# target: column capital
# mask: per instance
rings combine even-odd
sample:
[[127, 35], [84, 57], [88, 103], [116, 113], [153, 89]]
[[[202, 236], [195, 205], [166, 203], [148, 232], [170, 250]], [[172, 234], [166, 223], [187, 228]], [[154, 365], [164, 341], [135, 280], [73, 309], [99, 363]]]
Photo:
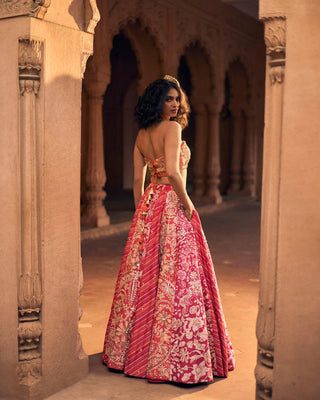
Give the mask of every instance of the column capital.
[[43, 42], [40, 40], [34, 39], [30, 37], [26, 37], [24, 38], [19, 38], [18, 66], [19, 68], [19, 80], [20, 94], [24, 96], [24, 93], [33, 93], [37, 95], [39, 91], [40, 85], [40, 73], [42, 68], [43, 58]]
[[267, 17], [263, 17], [262, 20], [265, 26], [265, 40], [267, 56], [268, 55], [278, 54], [285, 51], [286, 43], [286, 16], [269, 16]]
[[196, 115], [204, 115], [205, 111], [206, 111], [205, 106], [203, 103], [198, 103], [195, 101], [196, 104], [192, 106], [193, 110], [194, 111]]
[[209, 103], [208, 106], [208, 111], [209, 115], [211, 115], [215, 116], [219, 115], [222, 107], [220, 104], [213, 102], [214, 103]]
[[285, 71], [284, 68], [285, 64], [286, 48], [286, 16], [271, 16], [262, 18], [265, 26], [265, 37], [266, 51], [270, 68], [269, 74], [272, 86], [275, 83], [282, 83], [284, 79], [284, 75]]
[[110, 74], [98, 73], [94, 73], [96, 74], [87, 74], [83, 82], [84, 88], [89, 97], [95, 98], [99, 98], [103, 96], [111, 80]]

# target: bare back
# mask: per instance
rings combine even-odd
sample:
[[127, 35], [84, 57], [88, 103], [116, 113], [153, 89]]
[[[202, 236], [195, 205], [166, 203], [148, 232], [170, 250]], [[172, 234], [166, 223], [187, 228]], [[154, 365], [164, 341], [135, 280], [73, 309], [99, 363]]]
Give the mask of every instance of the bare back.
[[144, 191], [144, 183], [146, 168], [146, 158], [153, 161], [164, 156], [166, 176], [158, 177], [157, 184], [170, 184], [174, 189], [186, 209], [193, 209], [193, 205], [188, 197], [185, 189], [186, 183], [187, 169], [180, 170], [181, 133], [181, 127], [176, 121], [162, 121], [157, 126], [144, 130], [140, 130], [137, 137], [134, 149], [134, 195], [136, 207]]
[[139, 150], [143, 157], [153, 160], [160, 157], [165, 155], [165, 148], [164, 144], [165, 140], [165, 135], [168, 128], [169, 121], [164, 121], [154, 127], [149, 128], [146, 130], [140, 130], [136, 142], [136, 144]]

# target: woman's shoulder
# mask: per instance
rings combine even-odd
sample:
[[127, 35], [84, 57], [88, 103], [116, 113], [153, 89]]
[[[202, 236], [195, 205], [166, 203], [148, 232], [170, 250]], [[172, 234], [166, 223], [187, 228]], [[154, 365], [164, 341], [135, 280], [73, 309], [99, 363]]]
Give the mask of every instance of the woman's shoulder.
[[165, 120], [161, 122], [162, 126], [170, 129], [177, 129], [181, 131], [181, 126], [178, 122], [171, 120]]
[[143, 134], [144, 129], [139, 129], [139, 130], [136, 136], [136, 142], [139, 142], [140, 141], [142, 136], [143, 136], [144, 132]]
[[176, 135], [180, 137], [181, 135], [181, 125], [175, 121], [168, 121], [164, 120], [166, 121], [161, 121], [161, 122], [151, 129], [140, 129], [137, 134], [136, 140], [136, 144], [144, 141], [151, 133], [151, 136], [156, 136], [162, 140], [166, 138], [168, 136]]
[[168, 136], [176, 135], [177, 137], [181, 137], [181, 125], [175, 121], [163, 121], [162, 124], [164, 125], [162, 125], [164, 136], [165, 139]]

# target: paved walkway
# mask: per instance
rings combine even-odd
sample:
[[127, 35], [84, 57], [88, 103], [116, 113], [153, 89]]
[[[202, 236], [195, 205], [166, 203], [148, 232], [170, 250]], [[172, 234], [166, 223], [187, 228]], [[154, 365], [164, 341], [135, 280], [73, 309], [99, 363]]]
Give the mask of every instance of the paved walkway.
[[101, 353], [107, 320], [111, 305], [115, 283], [127, 234], [120, 231], [113, 235], [83, 242], [82, 249], [84, 276], [84, 287], [81, 301], [84, 311], [80, 324], [80, 330], [85, 351], [90, 355], [90, 374], [82, 381], [50, 397], [49, 400], [67, 400], [71, 399], [84, 400], [159, 400], [253, 400], [255, 390], [254, 369], [256, 361], [256, 347], [255, 326], [258, 302], [259, 229], [260, 223], [260, 204], [252, 200], [232, 201], [213, 212], [204, 207], [200, 210], [203, 227], [212, 253], [226, 319], [236, 356], [236, 370], [230, 373], [228, 379], [216, 379], [213, 384], [183, 387], [172, 384], [151, 384], [142, 379], [128, 377], [122, 374], [111, 372], [101, 362]]

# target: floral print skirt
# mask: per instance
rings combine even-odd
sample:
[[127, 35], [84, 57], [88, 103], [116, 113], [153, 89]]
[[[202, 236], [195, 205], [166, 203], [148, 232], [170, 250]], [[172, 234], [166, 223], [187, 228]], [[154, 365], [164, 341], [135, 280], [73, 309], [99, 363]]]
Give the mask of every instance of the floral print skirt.
[[145, 192], [135, 213], [123, 256], [106, 333], [102, 359], [108, 367], [120, 370], [131, 376], [146, 378], [151, 381], [169, 381], [192, 384], [213, 381], [213, 376], [227, 377], [229, 370], [233, 370], [235, 365], [234, 356], [224, 317], [211, 257], [198, 214], [195, 210], [190, 222], [185, 217], [182, 204], [170, 185], [150, 184]]

